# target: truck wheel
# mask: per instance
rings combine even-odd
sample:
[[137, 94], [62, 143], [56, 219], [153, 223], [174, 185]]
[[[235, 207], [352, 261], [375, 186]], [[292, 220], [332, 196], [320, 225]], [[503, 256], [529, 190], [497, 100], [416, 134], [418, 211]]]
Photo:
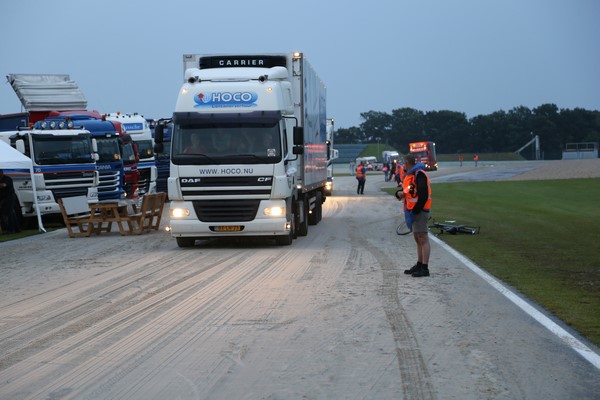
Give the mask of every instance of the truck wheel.
[[187, 237], [177, 237], [176, 240], [179, 247], [184, 248], [189, 247], [193, 247], [195, 244], [195, 238]]
[[307, 205], [305, 200], [301, 200], [297, 202], [298, 206], [297, 221], [296, 220], [297, 232], [297, 236], [306, 236], [308, 232], [308, 222]]

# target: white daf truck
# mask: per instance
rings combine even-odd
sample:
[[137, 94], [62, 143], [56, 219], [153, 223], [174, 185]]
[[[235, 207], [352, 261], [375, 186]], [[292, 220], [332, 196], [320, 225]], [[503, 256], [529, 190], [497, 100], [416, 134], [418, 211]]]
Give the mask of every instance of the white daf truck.
[[[290, 245], [294, 237], [307, 235], [309, 225], [317, 224], [321, 220], [327, 178], [326, 88], [302, 53], [276, 54], [206, 55], [193, 54], [184, 55], [184, 83], [180, 90], [172, 120], [173, 124], [168, 191], [170, 202], [170, 231], [180, 247], [194, 246], [196, 240], [218, 237], [254, 237], [273, 238], [279, 245]], [[157, 126], [155, 133], [156, 152], [162, 152], [163, 126]]]

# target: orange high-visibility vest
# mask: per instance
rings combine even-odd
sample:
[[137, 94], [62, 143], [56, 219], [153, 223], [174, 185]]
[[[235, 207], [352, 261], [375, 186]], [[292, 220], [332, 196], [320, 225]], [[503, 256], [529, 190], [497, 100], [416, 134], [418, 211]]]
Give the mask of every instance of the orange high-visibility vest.
[[404, 167], [402, 164], [398, 163], [396, 166], [396, 169], [395, 174], [399, 176], [399, 182], [403, 182], [405, 177], [405, 172], [406, 172]]
[[366, 177], [366, 167], [362, 165], [359, 165], [356, 169], [356, 178], [359, 179], [365, 179]]
[[422, 210], [428, 211], [431, 209], [432, 199], [432, 192], [429, 178], [425, 172], [421, 170], [419, 170], [414, 173], [406, 176], [403, 182], [403, 192], [405, 193], [406, 205], [408, 210], [412, 210], [418, 201], [418, 196], [416, 184], [416, 173], [424, 173], [427, 180], [428, 198]]

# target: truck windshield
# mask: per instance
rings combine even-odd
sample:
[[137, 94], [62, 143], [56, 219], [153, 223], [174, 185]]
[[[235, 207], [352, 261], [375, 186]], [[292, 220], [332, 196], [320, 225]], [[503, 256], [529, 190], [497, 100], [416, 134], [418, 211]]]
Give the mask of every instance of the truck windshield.
[[34, 157], [36, 164], [41, 165], [80, 163], [93, 163], [92, 155], [91, 142], [89, 136], [66, 136], [44, 135], [33, 135], [34, 151]]
[[136, 140], [136, 144], [138, 149], [138, 155], [140, 159], [141, 160], [148, 159], [154, 157], [153, 146], [153, 144], [151, 140], [144, 140], [142, 141]]
[[416, 157], [414, 158], [418, 158], [427, 157], [428, 155], [427, 151], [421, 151], [417, 152], [410, 152]]
[[133, 146], [131, 143], [121, 144], [121, 154], [123, 161], [125, 165], [132, 165], [136, 163], [136, 158]]
[[172, 146], [172, 161], [176, 164], [222, 164], [226, 163], [249, 164], [272, 164], [281, 161], [281, 145], [279, 123], [247, 122], [248, 123], [214, 124], [197, 124], [183, 125], [175, 124], [173, 131]]
[[103, 163], [113, 162], [121, 160], [119, 145], [117, 137], [110, 138], [97, 138], [98, 150], [99, 158], [98, 162]]

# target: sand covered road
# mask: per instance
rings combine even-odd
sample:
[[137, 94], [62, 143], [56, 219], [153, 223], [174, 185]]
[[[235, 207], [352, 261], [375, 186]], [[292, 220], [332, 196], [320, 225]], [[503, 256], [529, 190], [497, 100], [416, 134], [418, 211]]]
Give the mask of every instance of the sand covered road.
[[[21, 399], [149, 399], [153, 398], [208, 399], [392, 399], [595, 399], [600, 391], [600, 372], [439, 246], [433, 244], [430, 279], [416, 279], [401, 273], [414, 262], [414, 244], [409, 236], [400, 238], [393, 233], [400, 203], [379, 191], [385, 184], [381, 176], [369, 176], [364, 196], [356, 196], [354, 177], [337, 177], [335, 195], [326, 201], [323, 221], [290, 246], [280, 247], [258, 241], [224, 242], [200, 242], [193, 249], [179, 249], [165, 232], [126, 238], [114, 233], [88, 238], [69, 239], [65, 230], [0, 245], [0, 398]], [[462, 173], [448, 169], [438, 171], [440, 176]]]

